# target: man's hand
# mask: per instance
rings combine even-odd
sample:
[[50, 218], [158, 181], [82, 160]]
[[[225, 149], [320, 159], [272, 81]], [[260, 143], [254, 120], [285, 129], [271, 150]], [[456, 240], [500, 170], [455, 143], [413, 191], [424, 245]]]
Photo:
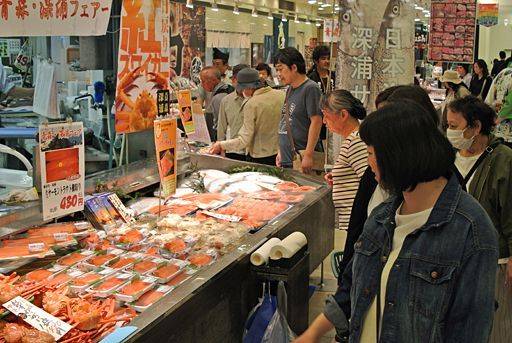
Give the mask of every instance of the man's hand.
[[303, 157], [302, 156], [302, 161], [301, 168], [303, 173], [305, 174], [309, 174], [312, 172], [313, 164], [313, 158], [312, 154], [305, 153]]
[[276, 156], [276, 165], [277, 167], [281, 167], [281, 155], [279, 150]]
[[507, 263], [506, 273], [505, 284], [511, 291], [512, 289], [512, 258], [509, 258], [508, 262]]
[[220, 155], [221, 154], [223, 150], [220, 142], [217, 142], [213, 144], [209, 151], [209, 154], [218, 155]]
[[326, 175], [325, 173], [324, 179], [330, 187], [333, 187], [333, 178], [332, 173], [327, 173]]

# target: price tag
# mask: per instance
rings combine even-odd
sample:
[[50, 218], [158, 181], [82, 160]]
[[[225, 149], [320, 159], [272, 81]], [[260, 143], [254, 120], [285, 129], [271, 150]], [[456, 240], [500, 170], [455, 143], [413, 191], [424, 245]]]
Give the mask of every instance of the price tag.
[[58, 242], [63, 242], [68, 241], [68, 233], [64, 232], [59, 232], [61, 233], [54, 233], [54, 239]]
[[18, 316], [37, 330], [45, 332], [53, 336], [57, 340], [63, 337], [66, 333], [72, 329], [72, 326], [61, 320], [51, 315], [42, 309], [34, 305], [20, 296], [19, 296], [3, 304], [3, 306], [12, 313]]
[[214, 212], [206, 211], [202, 211], [200, 212], [214, 218], [226, 221], [235, 222], [239, 222], [241, 219], [241, 217], [230, 215], [219, 214]]
[[42, 252], [46, 250], [45, 244], [43, 243], [31, 243], [29, 244], [28, 245], [28, 249], [30, 253], [38, 253]]
[[82, 122], [75, 122], [73, 123], [64, 123], [44, 124], [39, 127], [39, 150], [41, 163], [39, 163], [41, 179], [41, 192], [43, 219], [47, 220], [62, 216], [83, 210], [84, 206], [84, 186], [85, 166], [84, 149], [83, 126]]
[[117, 195], [118, 194], [112, 194], [108, 195], [108, 198], [114, 208], [115, 208], [126, 223], [135, 222], [135, 220], [132, 215], [130, 211], [126, 208]]
[[157, 287], [156, 290], [158, 292], [160, 292], [165, 294], [166, 293], [172, 290], [173, 288], [172, 286], [164, 285]]

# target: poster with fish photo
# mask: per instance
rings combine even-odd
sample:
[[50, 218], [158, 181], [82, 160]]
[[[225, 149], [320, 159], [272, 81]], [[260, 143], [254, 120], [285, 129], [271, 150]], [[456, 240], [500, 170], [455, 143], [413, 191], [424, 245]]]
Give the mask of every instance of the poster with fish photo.
[[476, 0], [432, 0], [431, 5], [431, 11], [428, 60], [435, 62], [458, 62], [473, 63], [474, 59], [475, 40], [476, 30]]
[[412, 2], [403, 0], [388, 0], [384, 1], [364, 0], [341, 0], [339, 17], [340, 25], [340, 38], [338, 46], [336, 89], [347, 89], [370, 109], [374, 107], [374, 101], [378, 93], [392, 86], [412, 83], [414, 75], [414, 22], [415, 14]]
[[189, 135], [195, 132], [194, 118], [193, 114], [192, 99], [190, 90], [180, 90], [178, 93], [178, 101], [179, 111], [181, 122], [186, 134]]
[[170, 2], [170, 55], [171, 79], [175, 77], [181, 77], [192, 80], [196, 85], [200, 84], [199, 74], [204, 64], [206, 44], [206, 7], [195, 4], [193, 9], [187, 8], [185, 3]]
[[85, 166], [83, 128], [82, 122], [75, 122], [73, 123], [66, 123], [44, 124], [39, 127], [39, 143], [41, 186], [42, 199], [43, 219], [47, 220], [63, 216], [72, 213], [83, 210], [84, 206], [84, 188]]
[[153, 127], [153, 122], [158, 113], [157, 102], [157, 91], [169, 89], [169, 17], [170, 5], [168, 1], [160, 0], [135, 0], [122, 2], [120, 30], [119, 50], [115, 107], [115, 128], [117, 133], [128, 133], [146, 130]]
[[163, 197], [167, 197], [175, 193], [177, 178], [177, 157], [176, 152], [177, 143], [176, 138], [177, 126], [177, 122], [175, 118], [158, 119], [154, 123], [154, 134], [156, 151], [156, 155], [160, 178], [161, 186], [161, 192]]

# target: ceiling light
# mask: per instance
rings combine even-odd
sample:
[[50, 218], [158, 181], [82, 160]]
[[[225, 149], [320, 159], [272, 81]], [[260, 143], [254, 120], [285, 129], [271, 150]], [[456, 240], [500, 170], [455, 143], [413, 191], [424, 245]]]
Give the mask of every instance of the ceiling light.
[[317, 21], [315, 25], [318, 27], [322, 26], [321, 25], [320, 21]]
[[504, 21], [504, 25], [507, 26], [508, 26], [509, 23], [509, 19], [505, 18]]
[[295, 13], [294, 21], [295, 23], [299, 23], [298, 15], [296, 14]]
[[252, 17], [258, 17], [257, 11], [255, 7], [254, 7], [252, 11]]
[[194, 8], [193, 4], [193, 0], [187, 0], [186, 3], [186, 7], [192, 9]]
[[322, 4], [321, 7], [325, 7], [323, 8], [329, 7], [332, 5], [328, 3], [324, 3], [326, 4]]
[[273, 20], [273, 15], [271, 11], [269, 11], [267, 17], [269, 20]]
[[308, 4], [315, 4], [316, 2], [316, 0], [308, 0]]
[[285, 14], [283, 12], [282, 16], [282, 20], [281, 18], [282, 22], [287, 22], [288, 21]]
[[215, 0], [212, 4], [211, 10], [217, 12], [219, 11], [216, 1]]
[[419, 18], [415, 18], [414, 20], [415, 22], [419, 22], [421, 20]]
[[237, 5], [235, 5], [233, 11], [233, 12], [235, 15], [239, 15], [240, 13]]
[[306, 18], [306, 20], [305, 24], [307, 25], [311, 25], [311, 21], [310, 23], [309, 18]]

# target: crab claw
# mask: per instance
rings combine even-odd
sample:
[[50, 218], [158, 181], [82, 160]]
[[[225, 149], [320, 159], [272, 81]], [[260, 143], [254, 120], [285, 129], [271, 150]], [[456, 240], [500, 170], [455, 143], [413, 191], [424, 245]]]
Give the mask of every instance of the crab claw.
[[118, 86], [117, 86], [119, 90], [124, 90], [129, 87], [137, 87], [133, 85], [133, 82], [140, 76], [142, 71], [142, 67], [138, 67], [129, 72], [119, 81]]
[[160, 73], [150, 72], [147, 74], [153, 77], [149, 79], [150, 82], [154, 82], [156, 85], [152, 88], [168, 89], [169, 87], [169, 78]]

